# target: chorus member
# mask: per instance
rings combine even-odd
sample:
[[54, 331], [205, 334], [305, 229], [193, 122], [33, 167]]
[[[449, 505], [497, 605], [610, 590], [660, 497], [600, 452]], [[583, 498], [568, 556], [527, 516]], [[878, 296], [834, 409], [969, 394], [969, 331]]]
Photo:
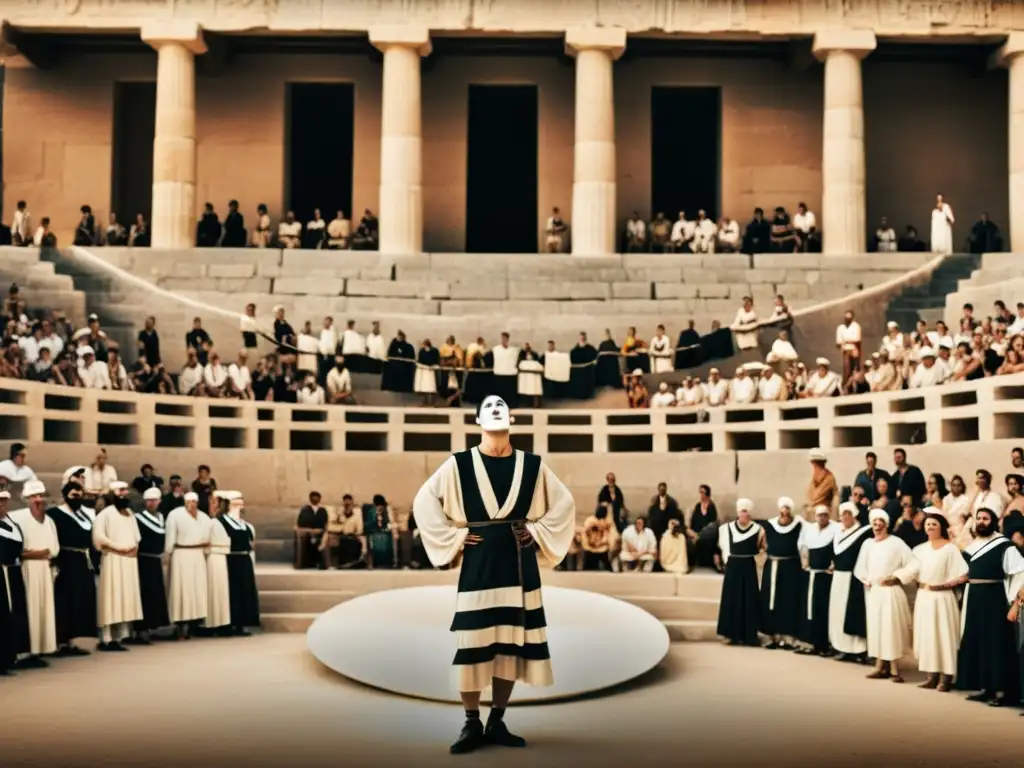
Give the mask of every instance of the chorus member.
[[227, 557], [229, 591], [230, 625], [231, 634], [238, 636], [249, 636], [248, 628], [259, 627], [260, 621], [259, 600], [253, 560], [251, 556], [253, 550], [254, 534], [249, 524], [242, 519], [245, 502], [241, 493], [236, 491], [228, 491], [225, 495], [228, 501], [228, 509], [227, 514], [219, 516], [215, 522], [221, 522], [230, 539], [230, 551]]
[[717, 633], [726, 639], [730, 645], [759, 646], [758, 633], [759, 608], [758, 579], [755, 559], [764, 541], [764, 529], [750, 518], [755, 506], [750, 499], [741, 498], [736, 502], [737, 520], [719, 527], [719, 547], [725, 573], [722, 586]]
[[1008, 619], [1007, 610], [1024, 598], [1024, 558], [1011, 541], [997, 532], [998, 515], [992, 510], [982, 507], [975, 514], [975, 539], [962, 553], [968, 562], [968, 574], [960, 580], [967, 583], [963, 599], [960, 644], [957, 659], [957, 689], [976, 692], [968, 696], [968, 700], [987, 702], [995, 707], [1006, 703], [1006, 692], [1017, 688], [1018, 659], [1014, 626]]
[[46, 511], [53, 521], [58, 534], [60, 550], [54, 561], [56, 573], [54, 588], [58, 645], [57, 656], [76, 656], [89, 655], [88, 651], [72, 644], [75, 638], [93, 638], [97, 636], [97, 601], [95, 571], [92, 542], [93, 510], [84, 506], [82, 486], [69, 482], [62, 490], [64, 503]]
[[760, 607], [759, 632], [767, 637], [769, 649], [793, 650], [796, 646], [796, 639], [800, 632], [801, 618], [801, 598], [806, 577], [801, 566], [799, 543], [802, 532], [803, 519], [794, 517], [793, 512], [794, 501], [788, 497], [780, 497], [778, 501], [779, 515], [769, 520], [763, 525], [765, 537], [767, 560], [760, 587]]
[[807, 589], [806, 600], [803, 605], [800, 640], [807, 645], [798, 652], [804, 654], [831, 655], [829, 636], [829, 619], [835, 537], [840, 528], [837, 522], [830, 520], [830, 507], [820, 505], [814, 508], [815, 521], [802, 526], [799, 545], [802, 557], [806, 559], [807, 571]]
[[663, 571], [671, 573], [687, 573], [689, 569], [686, 532], [678, 520], [670, 520], [668, 529], [661, 538], [659, 544], [659, 562]]
[[896, 683], [905, 682], [899, 670], [899, 662], [911, 649], [912, 613], [904, 585], [914, 582], [920, 568], [910, 549], [902, 540], [889, 534], [889, 515], [877, 509], [871, 513], [871, 525], [874, 537], [863, 544], [853, 574], [864, 586], [866, 595], [867, 643], [869, 656], [876, 659], [876, 668], [868, 677], [873, 680], [891, 678]]
[[925, 512], [924, 528], [929, 540], [914, 548], [913, 552], [920, 565], [917, 593], [914, 606], [913, 644], [919, 670], [929, 675], [920, 687], [945, 692], [951, 689], [957, 670], [957, 658], [960, 641], [960, 609], [954, 589], [969, 569], [960, 549], [950, 541], [948, 523], [944, 515], [934, 507], [929, 507]]
[[652, 373], [656, 374], [674, 372], [674, 352], [671, 341], [665, 332], [665, 327], [658, 324], [656, 334], [652, 339], [649, 346], [649, 355], [652, 361]]
[[120, 651], [127, 650], [120, 642], [129, 637], [134, 623], [144, 619], [137, 560], [141, 534], [128, 497], [128, 483], [116, 480], [111, 486], [112, 503], [97, 514], [92, 526], [92, 540], [94, 548], [102, 553], [97, 598], [97, 620], [100, 630], [99, 651]]
[[168, 602], [170, 619], [176, 626], [176, 638], [189, 639], [196, 626], [207, 618], [208, 610], [208, 583], [205, 550], [210, 541], [211, 519], [199, 509], [199, 495], [191, 490], [183, 496], [184, 505], [170, 512], [165, 522], [165, 552], [169, 557], [169, 577]]
[[137, 513], [136, 518], [140, 534], [137, 563], [143, 618], [135, 624], [135, 637], [125, 643], [144, 645], [149, 644], [149, 636], [153, 631], [170, 625], [164, 571], [166, 535], [164, 516], [160, 510], [162, 498], [159, 488], [149, 488], [143, 494], [143, 509]]
[[859, 522], [859, 511], [855, 504], [846, 502], [840, 505], [840, 528], [836, 531], [833, 543], [833, 572], [829, 608], [829, 640], [832, 647], [837, 653], [837, 661], [861, 661], [866, 657], [867, 637], [864, 588], [861, 581], [852, 575], [862, 546], [872, 535], [872, 527]]
[[224, 492], [216, 491], [210, 505], [209, 545], [206, 550], [207, 583], [208, 597], [205, 630], [223, 636], [231, 635], [230, 591], [227, 560], [231, 550], [231, 540], [223, 519], [228, 513], [229, 501]]
[[[480, 446], [451, 456], [416, 495], [413, 509], [426, 551], [435, 567], [449, 564], [464, 548], [453, 627], [459, 644], [454, 661], [467, 720], [451, 752], [467, 753], [487, 743], [522, 748], [526, 740], [510, 733], [502, 719], [516, 680], [537, 687], [554, 683], [544, 622], [538, 554], [553, 565], [563, 560], [575, 533], [575, 505], [571, 494], [538, 456], [513, 449], [509, 439], [512, 420], [507, 404], [499, 396], [488, 395], [478, 408], [477, 421], [483, 432]], [[490, 686], [492, 704], [486, 728], [480, 721], [480, 691]]]
[[19, 525], [8, 517], [10, 493], [5, 490], [0, 492], [0, 676], [8, 676], [16, 666], [18, 655], [27, 654], [31, 651], [31, 638], [27, 608], [25, 583], [21, 565], [25, 545], [22, 531]]
[[11, 513], [8, 519], [19, 528], [22, 535], [24, 548], [21, 553], [21, 570], [25, 588], [26, 611], [29, 625], [29, 655], [18, 662], [18, 668], [40, 668], [50, 666], [41, 656], [53, 654], [57, 650], [56, 611], [52, 562], [59, 556], [60, 546], [56, 526], [46, 511], [46, 492], [44, 484], [38, 480], [30, 480], [23, 485], [22, 496], [29, 506]]
[[620, 557], [623, 571], [631, 571], [638, 570], [648, 573], [652, 571], [658, 554], [658, 542], [653, 532], [646, 527], [646, 519], [642, 516], [638, 516], [633, 526], [627, 527], [622, 534], [622, 546]]

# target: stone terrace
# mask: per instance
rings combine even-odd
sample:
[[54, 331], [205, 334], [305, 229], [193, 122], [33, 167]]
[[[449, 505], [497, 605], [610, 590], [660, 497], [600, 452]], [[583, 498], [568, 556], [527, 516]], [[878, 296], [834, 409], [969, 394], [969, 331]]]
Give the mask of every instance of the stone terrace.
[[963, 304], [969, 302], [974, 304], [976, 317], [985, 317], [993, 314], [993, 305], [996, 300], [1003, 300], [1007, 305], [1011, 312], [1015, 312], [1015, 304], [1019, 301], [1024, 301], [1024, 270], [1022, 270], [1022, 255], [1013, 253], [990, 253], [982, 255], [980, 268], [974, 271], [969, 278], [959, 282], [958, 291], [947, 295], [944, 318], [953, 333], [957, 330]]
[[85, 294], [76, 288], [71, 277], [56, 273], [54, 264], [40, 261], [38, 248], [3, 248], [0, 255], [0, 287], [5, 299], [10, 283], [17, 283], [21, 290], [21, 298], [27, 302], [30, 316], [36, 310], [61, 310], [77, 326], [84, 325], [87, 315]]

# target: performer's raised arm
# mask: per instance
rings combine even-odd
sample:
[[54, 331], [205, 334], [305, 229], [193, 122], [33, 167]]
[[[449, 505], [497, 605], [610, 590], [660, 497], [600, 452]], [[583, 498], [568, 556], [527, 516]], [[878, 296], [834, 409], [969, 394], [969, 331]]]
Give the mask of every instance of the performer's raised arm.
[[413, 513], [423, 546], [432, 564], [437, 568], [448, 564], [460, 553], [469, 530], [467, 527], [457, 527], [456, 522], [447, 516], [444, 509], [445, 493], [457, 493], [458, 483], [456, 460], [451, 456], [418, 491], [413, 503]]
[[533, 506], [528, 516], [525, 526], [533, 538], [541, 554], [554, 565], [562, 561], [571, 545], [576, 530], [576, 511], [574, 499], [566, 487], [546, 465], [542, 463], [537, 483]]

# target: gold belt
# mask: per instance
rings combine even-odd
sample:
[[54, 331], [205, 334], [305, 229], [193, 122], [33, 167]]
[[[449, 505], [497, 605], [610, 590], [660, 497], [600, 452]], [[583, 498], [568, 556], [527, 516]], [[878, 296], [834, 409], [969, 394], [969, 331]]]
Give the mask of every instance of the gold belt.
[[61, 551], [67, 551], [79, 553], [85, 555], [89, 571], [94, 571], [94, 568], [90, 549], [83, 548], [61, 547]]

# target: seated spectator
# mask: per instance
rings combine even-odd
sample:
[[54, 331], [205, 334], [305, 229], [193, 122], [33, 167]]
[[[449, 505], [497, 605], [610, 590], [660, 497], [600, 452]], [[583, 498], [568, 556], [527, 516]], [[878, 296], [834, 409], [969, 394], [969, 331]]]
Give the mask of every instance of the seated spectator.
[[662, 212], [658, 212], [650, 225], [651, 248], [652, 252], [659, 253], [665, 253], [669, 249], [672, 229], [672, 225]]
[[794, 252], [799, 249], [800, 241], [791, 224], [790, 215], [780, 206], [775, 209], [771, 225], [771, 232], [770, 236], [771, 250], [778, 253]]
[[328, 567], [331, 549], [321, 545], [328, 526], [328, 512], [321, 504], [321, 493], [313, 491], [308, 495], [309, 503], [300, 509], [294, 530], [294, 568], [299, 569], [309, 568], [315, 562], [317, 568], [322, 570]]
[[301, 246], [302, 232], [302, 226], [300, 222], [296, 221], [294, 212], [290, 210], [286, 213], [285, 219], [278, 224], [278, 242], [281, 247], [287, 249], [296, 249]]
[[116, 469], [107, 462], [107, 452], [105, 448], [100, 448], [91, 466], [85, 470], [84, 485], [84, 490], [87, 496], [101, 496], [109, 493], [111, 483], [118, 482], [118, 475]]
[[160, 511], [165, 515], [178, 508], [184, 506], [184, 492], [183, 481], [180, 475], [176, 474], [172, 474], [168, 479], [169, 491], [162, 497], [160, 505]]
[[198, 505], [199, 509], [208, 514], [209, 512], [210, 499], [218, 489], [218, 485], [216, 479], [211, 476], [211, 470], [208, 465], [202, 464], [197, 467], [197, 476], [191, 485], [192, 492], [196, 493], [198, 497]]
[[820, 357], [816, 359], [817, 370], [808, 378], [806, 389], [803, 396], [807, 398], [818, 398], [835, 396], [840, 393], [841, 378], [830, 369], [830, 361], [826, 358]]
[[913, 389], [940, 385], [945, 382], [947, 373], [945, 367], [936, 365], [936, 353], [931, 347], [923, 347], [919, 352], [920, 363], [915, 369], [908, 383], [909, 388]]
[[567, 231], [567, 227], [560, 214], [559, 208], [556, 207], [552, 209], [552, 215], [548, 218], [545, 229], [546, 237], [546, 248], [548, 253], [561, 253], [564, 249]]
[[198, 248], [209, 248], [219, 246], [222, 234], [222, 226], [216, 213], [215, 213], [213, 204], [208, 202], [204, 206], [204, 212], [201, 216], [197, 225], [196, 244]]
[[917, 230], [911, 225], [907, 225], [904, 234], [898, 241], [897, 248], [898, 252], [923, 252], [927, 250], [925, 243], [919, 239]]
[[677, 253], [684, 252], [692, 252], [692, 247], [695, 231], [695, 222], [687, 219], [685, 211], [680, 211], [677, 220], [673, 225], [671, 232], [670, 245], [672, 251]]
[[160, 476], [155, 475], [153, 466], [147, 462], [140, 469], [140, 475], [135, 478], [132, 482], [132, 487], [138, 494], [142, 495], [147, 490], [151, 488], [162, 490], [164, 482]]
[[611, 554], [614, 548], [618, 535], [609, 512], [609, 505], [601, 504], [596, 508], [595, 512], [584, 521], [581, 546], [583, 551], [584, 570], [599, 570], [612, 571], [612, 566]]
[[788, 389], [783, 378], [775, 373], [774, 369], [770, 367], [765, 367], [758, 379], [757, 387], [758, 393], [758, 401], [763, 402], [777, 402], [789, 399]]
[[297, 391], [297, 403], [304, 405], [323, 405], [325, 402], [325, 396], [324, 391], [319, 385], [315, 377], [311, 375], [307, 375], [303, 383], [303, 387]]
[[748, 374], [746, 367], [740, 367], [736, 369], [735, 376], [729, 386], [728, 402], [732, 404], [749, 404], [756, 401], [757, 391], [757, 383]]
[[108, 369], [106, 364], [96, 360], [96, 355], [92, 347], [85, 346], [77, 348], [77, 354], [79, 359], [78, 374], [84, 388], [88, 388], [108, 390], [112, 388]]
[[248, 351], [242, 348], [239, 352], [235, 362], [228, 366], [228, 377], [226, 387], [227, 396], [249, 400], [253, 400], [252, 377], [247, 365]]
[[222, 364], [218, 353], [212, 352], [209, 359], [209, 363], [204, 367], [203, 380], [206, 396], [213, 398], [221, 398], [228, 395], [228, 369]]
[[104, 241], [106, 246], [124, 246], [128, 244], [129, 240], [129, 233], [125, 226], [120, 223], [115, 212], [109, 213], [109, 221], [104, 233]]
[[143, 214], [139, 213], [136, 217], [135, 222], [130, 229], [129, 233], [128, 244], [131, 247], [149, 247], [151, 243], [148, 223], [147, 223]]
[[351, 221], [345, 217], [344, 211], [338, 210], [335, 218], [330, 223], [327, 228], [327, 247], [331, 249], [348, 249], [351, 244]]
[[743, 237], [742, 252], [751, 255], [769, 252], [772, 227], [764, 217], [764, 212], [762, 208], [756, 207], [753, 218], [748, 224]]
[[146, 393], [173, 394], [177, 393], [175, 385], [161, 363], [154, 366], [149, 363], [145, 355], [139, 357], [132, 370], [132, 385], [135, 391]]
[[9, 458], [0, 462], [0, 478], [4, 478], [11, 483], [25, 483], [37, 479], [36, 474], [26, 463], [27, 455], [25, 443], [15, 442], [9, 447]]
[[880, 223], [873, 236], [870, 249], [875, 252], [896, 252], [898, 246], [897, 235], [895, 231], [888, 222], [887, 217], [883, 216], [880, 220]]
[[366, 537], [367, 567], [371, 569], [376, 568], [394, 568], [396, 564], [396, 549], [395, 545], [396, 531], [393, 520], [394, 516], [384, 496], [378, 494], [373, 497], [372, 511], [368, 510], [369, 514], [365, 515], [364, 526]]
[[622, 547], [619, 557], [623, 572], [638, 570], [648, 573], [652, 571], [658, 554], [658, 543], [653, 532], [646, 528], [646, 520], [645, 516], [638, 516], [633, 526], [627, 527], [622, 534]]
[[245, 227], [244, 216], [239, 211], [239, 205], [237, 200], [231, 200], [228, 204], [228, 212], [223, 225], [223, 234], [220, 245], [227, 248], [244, 248], [247, 243], [247, 233]]
[[324, 562], [327, 567], [342, 568], [350, 568], [366, 562], [366, 540], [364, 534], [364, 522], [362, 513], [355, 508], [353, 497], [349, 494], [344, 494], [341, 509], [330, 515], [326, 528], [327, 536], [321, 545], [324, 551]]
[[718, 225], [717, 240], [716, 251], [724, 253], [734, 253], [740, 248], [740, 232], [738, 223], [735, 220], [728, 217], [722, 217]]
[[1003, 238], [998, 228], [989, 218], [987, 212], [982, 212], [978, 221], [973, 224], [968, 237], [968, 248], [970, 253], [977, 254], [999, 252], [1003, 251]]
[[[686, 573], [690, 570], [688, 561], [687, 544], [688, 540], [683, 525], [677, 520], [670, 520], [668, 529], [663, 535], [659, 544], [659, 556], [658, 561], [662, 570], [671, 573]], [[626, 536], [624, 532], [624, 549]]]
[[202, 321], [200, 317], [194, 317], [191, 330], [185, 336], [186, 350], [194, 350], [200, 365], [206, 366], [208, 362], [210, 349], [213, 347], [213, 340], [207, 332], [202, 326]]
[[327, 223], [322, 217], [320, 209], [316, 208], [313, 212], [313, 217], [306, 225], [305, 232], [303, 236], [303, 247], [307, 249], [324, 249], [327, 238]]
[[712, 220], [708, 219], [705, 211], [702, 208], [698, 213], [694, 228], [692, 247], [693, 253], [715, 253], [716, 238], [718, 230], [716, 224]]
[[414, 515], [410, 512], [399, 525], [399, 542], [400, 564], [405, 569], [411, 568], [416, 569], [428, 569], [432, 567], [424, 546]]
[[576, 572], [583, 570], [584, 562], [584, 551], [582, 547], [583, 533], [583, 526], [577, 526], [573, 539], [565, 557], [555, 568], [555, 570]]
[[270, 246], [272, 238], [272, 232], [271, 228], [272, 224], [267, 205], [260, 203], [257, 208], [257, 225], [253, 231], [252, 241], [252, 245], [257, 248], [266, 248]]
[[133, 384], [121, 359], [117, 348], [112, 346], [108, 352], [108, 357], [106, 365], [110, 383], [110, 389], [119, 391], [133, 391]]
[[364, 214], [356, 231], [353, 237], [353, 248], [359, 250], [377, 250], [379, 246], [379, 227], [377, 218], [370, 209], [365, 209]]
[[57, 247], [57, 239], [50, 229], [51, 221], [49, 217], [43, 217], [40, 222], [40, 226], [36, 230], [33, 237], [33, 245], [42, 248], [53, 248]]
[[204, 369], [198, 362], [196, 349], [188, 349], [186, 353], [187, 359], [186, 363], [178, 377], [178, 388], [180, 394], [188, 396], [201, 396], [205, 394]]
[[670, 390], [668, 382], [660, 381], [658, 392], [654, 394], [651, 398], [650, 406], [652, 409], [669, 408], [673, 407], [676, 403], [675, 396]]
[[798, 250], [805, 252], [821, 252], [820, 235], [817, 230], [815, 213], [809, 211], [805, 203], [801, 202], [798, 206], [798, 212], [793, 218], [793, 229], [798, 241]]
[[335, 359], [335, 367], [329, 371], [326, 378], [327, 395], [330, 404], [345, 404], [352, 405], [357, 404], [352, 394], [352, 384], [351, 375], [346, 366], [344, 356], [338, 355]]
[[792, 363], [798, 361], [798, 354], [789, 339], [788, 332], [784, 330], [779, 332], [777, 339], [773, 342], [772, 347], [766, 358], [766, 362], [771, 365], [781, 363]]
[[626, 222], [625, 237], [625, 251], [629, 253], [644, 252], [647, 248], [648, 243], [647, 230], [647, 225], [641, 218], [638, 211], [634, 211], [632, 217]]

